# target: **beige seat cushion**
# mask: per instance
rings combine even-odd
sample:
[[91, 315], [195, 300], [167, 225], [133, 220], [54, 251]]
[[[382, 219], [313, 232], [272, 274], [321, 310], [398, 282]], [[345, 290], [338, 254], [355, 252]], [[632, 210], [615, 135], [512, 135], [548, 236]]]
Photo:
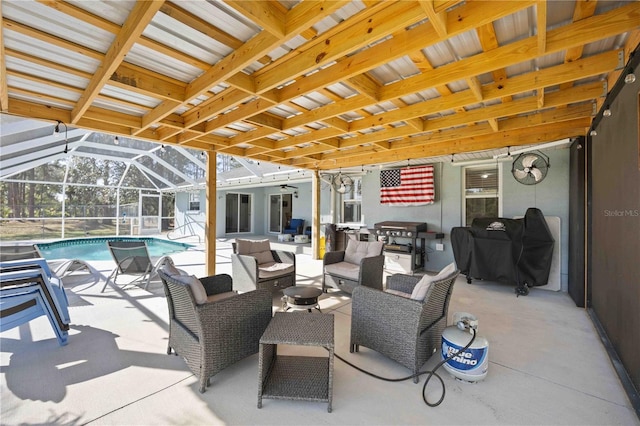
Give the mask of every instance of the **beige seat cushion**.
[[344, 261], [347, 262], [359, 265], [361, 260], [366, 257], [371, 257], [380, 255], [383, 247], [383, 242], [379, 241], [370, 242], [364, 241], [348, 240], [347, 246], [345, 252]]
[[294, 265], [287, 263], [278, 263], [272, 261], [272, 262], [260, 264], [258, 268], [258, 274], [260, 279], [267, 279], [287, 275], [294, 272]]
[[456, 268], [455, 263], [451, 263], [443, 268], [437, 275], [433, 276], [427, 275], [423, 276], [419, 282], [415, 286], [411, 294], [411, 299], [420, 301], [424, 301], [430, 287], [433, 282], [439, 281], [445, 278], [455, 272]]
[[255, 257], [259, 265], [275, 261], [271, 252], [270, 243], [269, 239], [257, 240], [236, 239], [236, 243], [237, 253], [241, 255], [249, 255]]
[[206, 303], [217, 302], [234, 296], [238, 294], [234, 291], [228, 291], [230, 292], [225, 292], [217, 294], [213, 294], [213, 295], [207, 297]]
[[358, 281], [359, 277], [360, 265], [344, 261], [332, 264], [326, 265], [324, 272], [327, 274], [341, 276], [351, 280]]
[[391, 294], [405, 298], [410, 298], [411, 295], [407, 293], [400, 291], [401, 290], [386, 289], [385, 292]]

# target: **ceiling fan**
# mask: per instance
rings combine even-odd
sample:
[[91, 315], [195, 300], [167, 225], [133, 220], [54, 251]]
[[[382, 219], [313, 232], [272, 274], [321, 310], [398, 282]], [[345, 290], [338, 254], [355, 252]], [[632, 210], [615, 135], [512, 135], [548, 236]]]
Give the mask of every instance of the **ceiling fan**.
[[294, 189], [296, 190], [298, 189], [297, 187], [285, 184], [281, 184], [283, 185], [280, 185], [280, 191], [283, 192], [287, 192], [289, 188], [290, 189]]

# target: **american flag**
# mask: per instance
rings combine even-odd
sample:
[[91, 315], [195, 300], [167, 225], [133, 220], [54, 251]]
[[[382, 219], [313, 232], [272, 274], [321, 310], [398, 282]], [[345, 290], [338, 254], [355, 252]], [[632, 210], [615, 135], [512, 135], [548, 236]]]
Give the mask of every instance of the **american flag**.
[[434, 169], [433, 165], [425, 165], [427, 166], [409, 167], [401, 169], [385, 170], [381, 171], [380, 178], [380, 201], [382, 205], [412, 206], [430, 204], [434, 204]]

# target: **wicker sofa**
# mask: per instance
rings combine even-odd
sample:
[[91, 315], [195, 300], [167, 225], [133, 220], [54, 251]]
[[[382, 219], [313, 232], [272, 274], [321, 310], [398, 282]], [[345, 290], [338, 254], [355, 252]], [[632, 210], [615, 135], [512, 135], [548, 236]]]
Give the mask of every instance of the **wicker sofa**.
[[259, 240], [236, 239], [236, 242], [232, 243], [233, 251], [231, 255], [233, 280], [235, 288], [240, 291], [248, 291], [262, 288], [276, 291], [295, 285], [296, 273], [296, 258], [293, 252], [281, 250], [271, 250], [269, 239]]
[[378, 241], [372, 242], [351, 240], [349, 239], [345, 250], [326, 252], [323, 259], [323, 275], [322, 290], [326, 293], [328, 288], [335, 288], [350, 293], [358, 286], [362, 285], [380, 290], [383, 288], [382, 283], [384, 260], [382, 253], [383, 243]]
[[[171, 354], [172, 350], [178, 355], [184, 358], [189, 368], [199, 379], [199, 392], [204, 392], [209, 385], [211, 377], [232, 364], [250, 355], [257, 353], [259, 349], [259, 340], [272, 317], [272, 296], [269, 291], [262, 289], [240, 294], [233, 292], [233, 285], [231, 276], [223, 274], [197, 279], [169, 272], [166, 267], [158, 272], [164, 286], [169, 312], [169, 337], [167, 353]], [[199, 281], [204, 288], [197, 288], [194, 280]]]
[[414, 375], [414, 382], [418, 383], [418, 372], [423, 365], [441, 345], [441, 336], [447, 324], [448, 307], [454, 284], [459, 272], [455, 271], [431, 283], [423, 300], [414, 300], [409, 297], [422, 277], [399, 274], [389, 276], [387, 280], [387, 292], [360, 286], [354, 289], [352, 296], [352, 313], [350, 347], [350, 352], [359, 352], [359, 346], [368, 347], [392, 359], [411, 370]]

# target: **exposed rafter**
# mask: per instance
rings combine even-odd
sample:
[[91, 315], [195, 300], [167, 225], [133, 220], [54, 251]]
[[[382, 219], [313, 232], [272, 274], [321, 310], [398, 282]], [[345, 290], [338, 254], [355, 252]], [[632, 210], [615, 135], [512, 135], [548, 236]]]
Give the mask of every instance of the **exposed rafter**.
[[[3, 0], [0, 6], [0, 110], [10, 114], [65, 123], [93, 131], [131, 136], [142, 140], [233, 155], [311, 169], [326, 169], [377, 163], [402, 157], [423, 157], [543, 142], [547, 139], [583, 135], [613, 80], [640, 40], [640, 2], [624, 1], [599, 8], [596, 1], [557, 2], [523, 1], [364, 1], [304, 0], [293, 5], [278, 1], [175, 2], [158, 0], [133, 2], [84, 2]], [[44, 26], [35, 17], [51, 20]]]

